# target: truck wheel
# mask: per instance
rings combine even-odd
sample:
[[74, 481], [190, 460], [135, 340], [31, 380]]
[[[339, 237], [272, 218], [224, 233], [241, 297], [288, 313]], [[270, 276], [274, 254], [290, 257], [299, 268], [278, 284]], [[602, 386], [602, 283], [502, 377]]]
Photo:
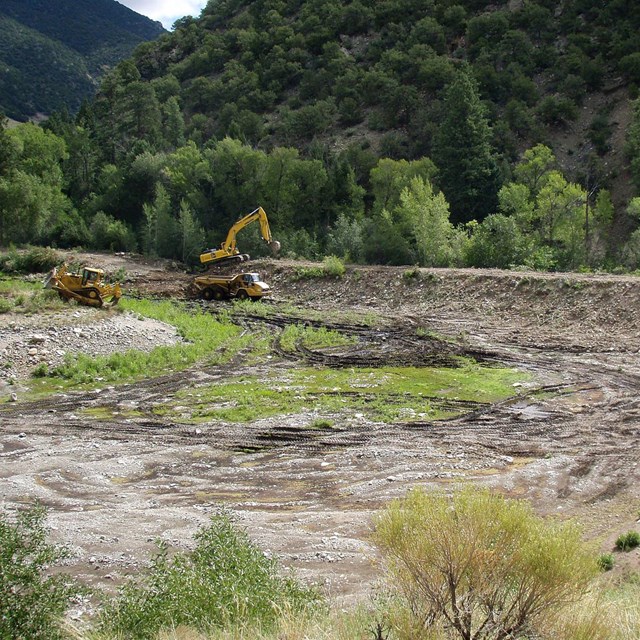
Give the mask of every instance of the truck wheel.
[[246, 300], [249, 296], [246, 290], [242, 289], [241, 289], [237, 291], [236, 297], [241, 300]]
[[214, 293], [212, 289], [210, 288], [205, 288], [202, 292], [201, 294], [203, 299], [207, 300], [208, 301], [212, 300], [214, 297]]
[[222, 288], [218, 287], [214, 287], [212, 290], [212, 295], [214, 300], [219, 301], [226, 299], [227, 296], [225, 291]]

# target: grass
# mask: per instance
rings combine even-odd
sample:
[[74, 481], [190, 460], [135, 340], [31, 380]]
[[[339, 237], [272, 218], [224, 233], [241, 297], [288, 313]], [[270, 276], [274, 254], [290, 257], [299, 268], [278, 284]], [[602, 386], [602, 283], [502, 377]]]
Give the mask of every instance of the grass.
[[173, 346], [156, 347], [150, 352], [131, 350], [106, 356], [93, 357], [83, 354], [68, 354], [64, 364], [51, 370], [47, 379], [34, 381], [34, 391], [39, 392], [52, 391], [52, 379], [56, 381], [57, 387], [90, 385], [126, 382], [184, 369], [198, 362], [209, 365], [226, 363], [241, 351], [250, 352], [255, 358], [268, 351], [268, 338], [257, 335], [242, 334], [240, 328], [222, 315], [215, 317], [201, 311], [189, 309], [184, 305], [170, 301], [122, 300], [122, 308], [166, 323], [176, 327], [184, 342]]
[[280, 345], [285, 351], [294, 352], [299, 344], [309, 349], [316, 349], [345, 346], [352, 345], [357, 343], [357, 339], [323, 327], [317, 328], [310, 327], [300, 324], [290, 324], [283, 331], [280, 340]]
[[[294, 369], [270, 379], [268, 385], [258, 376], [240, 376], [233, 380], [193, 390], [184, 390], [176, 394], [175, 401], [181, 408], [179, 414], [166, 405], [155, 410], [160, 414], [172, 416], [176, 421], [199, 422], [218, 420], [241, 423], [269, 417], [299, 413], [310, 407], [320, 412], [362, 412], [372, 419], [387, 422], [433, 420], [453, 417], [467, 410], [455, 405], [456, 401], [494, 402], [513, 395], [513, 383], [522, 381], [527, 375], [513, 369], [486, 368], [466, 360], [459, 369], [414, 367], [356, 368], [331, 370], [310, 368]], [[185, 404], [189, 406], [190, 418], [183, 418]]]
[[0, 313], [16, 313], [29, 314], [41, 312], [45, 310], [58, 310], [64, 308], [64, 304], [59, 298], [56, 292], [44, 289], [41, 282], [29, 282], [16, 278], [5, 278], [0, 280]]

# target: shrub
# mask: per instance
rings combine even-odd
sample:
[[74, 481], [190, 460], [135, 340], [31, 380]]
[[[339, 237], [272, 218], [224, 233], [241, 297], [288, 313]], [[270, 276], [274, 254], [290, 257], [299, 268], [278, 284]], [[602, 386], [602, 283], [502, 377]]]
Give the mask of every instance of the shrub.
[[299, 267], [295, 269], [295, 273], [294, 278], [296, 280], [311, 279], [316, 278], [321, 278], [325, 276], [325, 274], [322, 267], [315, 266], [313, 267]]
[[393, 579], [400, 589], [414, 620], [445, 627], [454, 637], [490, 640], [536, 636], [536, 625], [561, 608], [580, 599], [587, 591], [598, 567], [589, 549], [579, 541], [579, 533], [574, 525], [547, 522], [537, 517], [525, 501], [510, 501], [486, 491], [466, 489], [450, 498], [440, 494], [430, 495], [422, 490], [414, 490], [405, 499], [396, 501], [378, 518], [375, 539], [388, 561]]
[[332, 277], [341, 278], [345, 275], [346, 269], [344, 264], [342, 260], [336, 256], [326, 256], [323, 260], [323, 268], [324, 275]]
[[403, 280], [409, 282], [420, 279], [421, 275], [420, 269], [418, 267], [414, 267], [404, 271], [402, 275]]
[[619, 536], [616, 541], [615, 544], [616, 549], [626, 552], [632, 550], [640, 545], [640, 534], [636, 531], [630, 531], [626, 533]]
[[41, 378], [46, 377], [49, 372], [47, 363], [41, 362], [33, 369], [32, 373], [32, 377]]
[[52, 249], [47, 247], [33, 247], [23, 252], [19, 252], [14, 249], [7, 254], [0, 256], [0, 269], [7, 272], [26, 273], [44, 273], [49, 271], [54, 267], [63, 261], [59, 253]]
[[614, 563], [614, 559], [613, 554], [609, 553], [599, 555], [598, 561], [598, 565], [602, 571], [609, 571], [613, 569]]
[[341, 278], [345, 275], [346, 271], [345, 265], [341, 259], [335, 256], [328, 256], [323, 259], [323, 263], [321, 267], [317, 266], [307, 267], [298, 267], [295, 271], [295, 279], [299, 280], [306, 279], [329, 277]]
[[59, 624], [71, 598], [80, 591], [69, 576], [63, 574], [47, 575], [46, 571], [70, 554], [65, 548], [48, 544], [46, 540], [45, 520], [46, 514], [44, 507], [36, 505], [17, 514], [13, 522], [5, 515], [0, 514], [0, 639], [19, 638], [34, 640], [54, 640], [65, 637]]
[[282, 577], [274, 560], [266, 557], [249, 539], [246, 533], [236, 530], [227, 516], [218, 515], [196, 534], [197, 547], [190, 553], [178, 553], [169, 558], [167, 546], [159, 543], [159, 550], [147, 575], [126, 585], [115, 599], [104, 608], [100, 617], [99, 629], [107, 637], [119, 637], [144, 640], [154, 637], [161, 630], [186, 625], [204, 632], [211, 632], [217, 628], [230, 629], [237, 625], [256, 624], [266, 629], [275, 625], [282, 611], [301, 613], [321, 603], [316, 590], [303, 587], [291, 577]]

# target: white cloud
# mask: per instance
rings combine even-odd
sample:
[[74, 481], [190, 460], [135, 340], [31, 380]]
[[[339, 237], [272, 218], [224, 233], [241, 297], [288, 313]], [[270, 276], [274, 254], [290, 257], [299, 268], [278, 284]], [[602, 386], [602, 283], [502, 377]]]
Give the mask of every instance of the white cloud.
[[174, 21], [187, 15], [198, 17], [202, 9], [206, 4], [208, 0], [117, 0], [122, 4], [136, 12], [149, 17], [154, 20], [160, 21], [166, 29], [171, 29]]

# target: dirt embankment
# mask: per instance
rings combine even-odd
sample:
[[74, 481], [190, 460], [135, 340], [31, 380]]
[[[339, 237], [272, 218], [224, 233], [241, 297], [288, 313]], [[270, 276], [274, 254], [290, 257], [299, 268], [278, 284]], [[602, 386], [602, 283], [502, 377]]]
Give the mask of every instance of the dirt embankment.
[[[334, 597], [363, 597], [380, 573], [368, 537], [372, 516], [386, 501], [417, 485], [445, 489], [470, 480], [531, 500], [540, 513], [577, 517], [605, 551], [618, 534], [635, 527], [640, 503], [640, 400], [636, 394], [640, 381], [640, 280], [632, 277], [384, 267], [354, 267], [341, 279], [299, 279], [299, 263], [266, 260], [249, 263], [274, 289], [273, 301], [283, 303], [268, 326], [275, 339], [283, 323], [307, 320], [357, 335], [359, 342], [341, 353], [303, 350], [285, 359], [277, 355], [259, 366], [238, 362], [226, 367], [204, 367], [92, 392], [68, 393], [37, 402], [14, 401], [0, 406], [0, 473], [3, 508], [13, 508], [37, 498], [49, 506], [54, 538], [72, 545], [75, 555], [70, 567], [87, 582], [115, 584], [146, 561], [157, 537], [181, 547], [189, 547], [194, 530], [224, 505], [266, 551], [277, 554], [304, 578], [323, 582]], [[450, 348], [528, 371], [532, 381], [504, 403], [470, 407], [460, 418], [436, 422], [376, 423], [360, 413], [331, 415], [336, 429], [310, 431], [307, 426], [319, 414], [316, 406], [247, 424], [218, 422], [183, 423], [154, 410], [173, 400], [179, 391], [187, 398], [237, 372], [259, 377], [268, 386], [276, 374], [305, 361], [320, 366], [426, 362], [442, 340], [429, 341], [429, 335], [449, 340]], [[17, 349], [28, 350], [24, 365], [5, 368], [21, 379], [40, 358], [78, 347], [88, 353], [102, 353], [101, 349], [145, 348], [177, 339], [172, 329], [116, 313], [70, 307], [69, 313], [42, 318], [0, 317], [0, 347], [18, 363]], [[93, 256], [84, 260], [113, 271], [126, 268], [125, 293], [185, 298], [191, 275], [127, 256]], [[637, 551], [619, 559], [619, 566], [638, 566]], [[256, 313], [246, 324], [262, 322]]]

